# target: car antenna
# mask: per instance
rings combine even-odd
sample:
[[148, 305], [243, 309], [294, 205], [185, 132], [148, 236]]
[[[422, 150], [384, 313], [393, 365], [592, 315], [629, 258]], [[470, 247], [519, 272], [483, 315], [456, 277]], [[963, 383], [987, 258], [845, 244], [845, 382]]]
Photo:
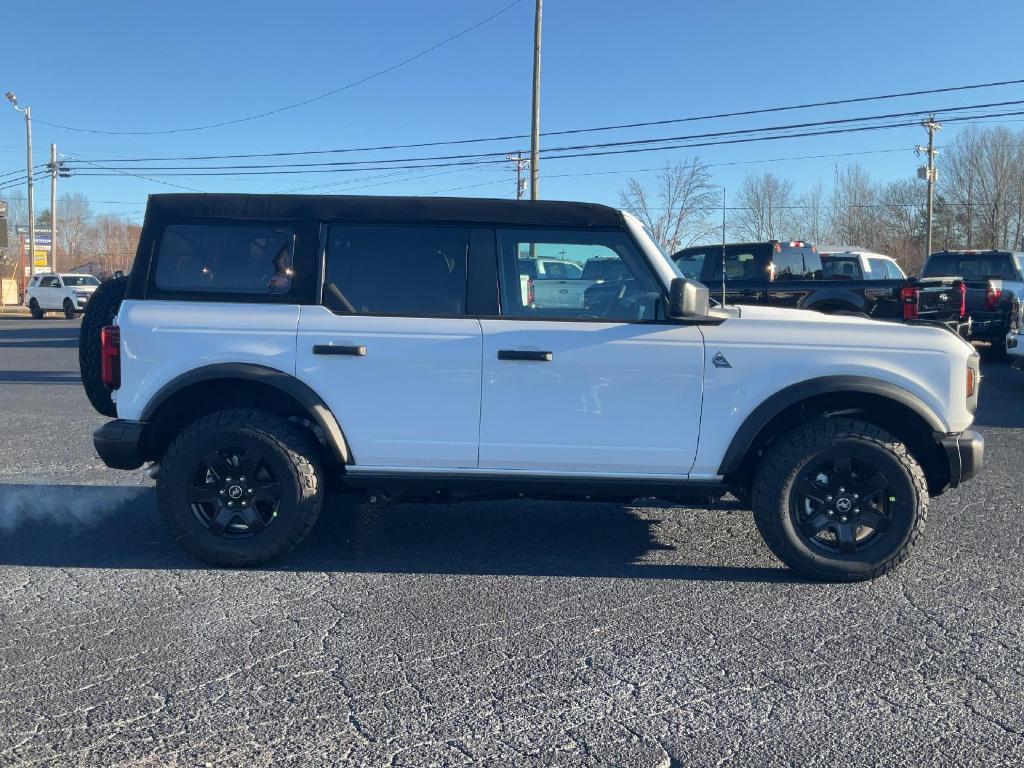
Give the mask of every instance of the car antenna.
[[726, 255], [725, 251], [726, 239], [726, 189], [723, 185], [722, 221], [722, 240], [721, 263], [722, 299], [722, 307], [726, 307], [726, 276], [725, 272], [726, 264]]

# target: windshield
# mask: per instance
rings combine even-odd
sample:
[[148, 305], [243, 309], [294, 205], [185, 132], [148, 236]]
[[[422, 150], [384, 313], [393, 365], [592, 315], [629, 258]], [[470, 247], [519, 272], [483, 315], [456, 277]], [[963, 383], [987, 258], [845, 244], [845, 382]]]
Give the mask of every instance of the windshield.
[[100, 281], [96, 278], [88, 275], [83, 276], [67, 275], [62, 277], [65, 286], [69, 287], [88, 286], [96, 286], [100, 285]]

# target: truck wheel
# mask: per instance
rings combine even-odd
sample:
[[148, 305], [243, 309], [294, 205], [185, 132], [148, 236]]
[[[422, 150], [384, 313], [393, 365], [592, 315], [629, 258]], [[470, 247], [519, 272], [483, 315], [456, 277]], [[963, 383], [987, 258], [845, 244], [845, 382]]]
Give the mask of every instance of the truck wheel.
[[777, 557], [802, 576], [815, 580], [852, 581], [874, 578], [891, 570], [904, 560], [925, 529], [929, 499], [924, 472], [904, 444], [877, 426], [856, 419], [819, 419], [800, 426], [770, 445], [756, 473], [752, 494], [754, 519], [765, 541]]
[[73, 304], [70, 299], [65, 299], [63, 303], [63, 311], [65, 318], [70, 320], [75, 318], [75, 308]]
[[116, 407], [111, 398], [111, 393], [102, 382], [101, 373], [101, 348], [100, 333], [102, 328], [111, 324], [120, 307], [126, 289], [127, 281], [126, 277], [116, 277], [102, 283], [91, 296], [84, 311], [80, 330], [79, 351], [80, 375], [87, 396], [94, 409], [104, 416], [117, 417]]
[[44, 311], [43, 311], [35, 298], [31, 298], [29, 305], [31, 316], [34, 319], [42, 319], [44, 316]]
[[217, 411], [190, 424], [172, 442], [164, 455], [157, 481], [157, 503], [176, 540], [193, 556], [217, 566], [242, 567], [259, 565], [287, 553], [307, 535], [319, 515], [323, 493], [322, 471], [317, 450], [307, 433], [298, 426], [269, 412], [245, 409]]

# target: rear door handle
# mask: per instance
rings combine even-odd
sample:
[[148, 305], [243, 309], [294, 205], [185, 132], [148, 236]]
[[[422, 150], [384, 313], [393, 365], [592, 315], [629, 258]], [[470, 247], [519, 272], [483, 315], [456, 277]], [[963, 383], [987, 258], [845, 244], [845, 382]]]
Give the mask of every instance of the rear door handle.
[[549, 351], [519, 350], [499, 350], [497, 356], [499, 360], [522, 361], [536, 361], [549, 362], [553, 361], [553, 353]]
[[339, 345], [319, 344], [313, 346], [313, 353], [317, 355], [337, 355], [366, 356], [367, 352], [366, 346], [360, 345]]

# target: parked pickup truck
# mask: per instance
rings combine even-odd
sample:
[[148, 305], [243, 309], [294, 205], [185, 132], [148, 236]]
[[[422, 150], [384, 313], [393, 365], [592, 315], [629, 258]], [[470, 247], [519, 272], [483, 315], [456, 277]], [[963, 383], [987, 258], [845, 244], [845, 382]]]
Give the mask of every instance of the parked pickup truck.
[[963, 289], [959, 278], [861, 280], [826, 274], [821, 257], [814, 246], [801, 242], [765, 242], [702, 246], [683, 249], [671, 257], [683, 274], [706, 284], [717, 299], [721, 294], [723, 260], [725, 269], [726, 303], [802, 308], [828, 313], [860, 313], [875, 319], [911, 321], [937, 321], [959, 330], [964, 309]]
[[1024, 253], [990, 250], [971, 250], [967, 251], [941, 251], [930, 255], [921, 273], [927, 278], [959, 278], [963, 280], [965, 296], [965, 313], [970, 324], [966, 337], [971, 340], [992, 342], [995, 354], [1002, 354], [1005, 350], [1004, 340], [1010, 330], [1014, 300], [1024, 298]]

